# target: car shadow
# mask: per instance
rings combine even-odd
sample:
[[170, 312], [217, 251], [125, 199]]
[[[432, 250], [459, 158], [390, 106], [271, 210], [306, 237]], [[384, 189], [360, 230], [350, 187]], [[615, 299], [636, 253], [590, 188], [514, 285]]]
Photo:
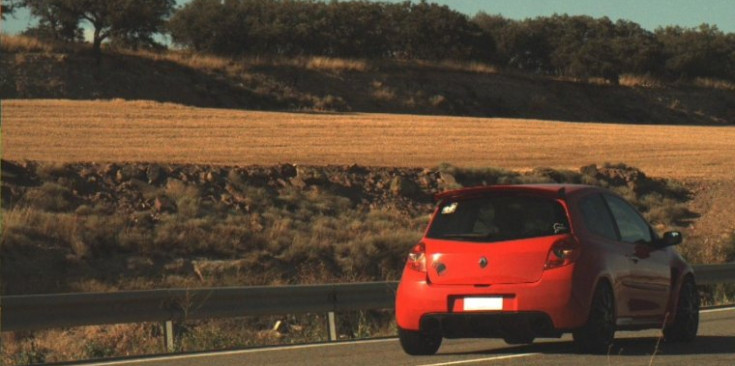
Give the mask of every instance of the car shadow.
[[[608, 354], [619, 356], [642, 356], [651, 355], [655, 352], [657, 356], [679, 355], [714, 354], [735, 354], [735, 336], [698, 336], [694, 341], [687, 343], [669, 343], [661, 341], [656, 337], [636, 337], [616, 339]], [[581, 353], [572, 341], [541, 341], [533, 344], [520, 346], [511, 346], [493, 349], [468, 352], [442, 353], [443, 355], [494, 354], [506, 354], [514, 350], [520, 353], [563, 354], [577, 354]]]

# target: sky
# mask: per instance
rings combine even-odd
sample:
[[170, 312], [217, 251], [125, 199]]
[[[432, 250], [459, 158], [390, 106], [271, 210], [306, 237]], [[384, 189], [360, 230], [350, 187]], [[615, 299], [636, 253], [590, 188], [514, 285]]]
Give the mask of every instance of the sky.
[[[689, 28], [705, 23], [717, 26], [722, 32], [735, 33], [735, 0], [428, 0], [446, 6], [470, 16], [482, 11], [491, 14], [499, 14], [507, 18], [519, 20], [541, 16], [549, 16], [554, 14], [585, 15], [597, 18], [606, 16], [613, 21], [620, 19], [628, 20], [638, 23], [644, 28], [652, 31], [661, 26], [677, 25]], [[26, 10], [3, 21], [2, 31], [9, 34], [17, 34], [33, 24]], [[177, 4], [185, 4], [188, 0], [177, 0]], [[391, 2], [401, 2], [405, 0], [387, 0]]]

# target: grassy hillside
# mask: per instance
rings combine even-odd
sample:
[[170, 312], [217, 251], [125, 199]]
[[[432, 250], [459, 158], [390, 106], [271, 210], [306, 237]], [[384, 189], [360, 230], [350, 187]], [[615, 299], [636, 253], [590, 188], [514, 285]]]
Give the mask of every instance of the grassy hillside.
[[598, 80], [558, 80], [528, 74], [508, 73], [488, 65], [450, 62], [439, 63], [327, 59], [322, 58], [268, 59], [229, 59], [173, 52], [159, 54], [140, 52], [107, 50], [100, 65], [84, 46], [54, 46], [26, 38], [2, 36], [0, 52], [0, 94], [1, 98], [137, 99], [179, 103], [192, 106], [259, 110], [338, 111], [505, 117], [562, 120], [662, 124], [735, 124], [735, 84], [710, 80], [696, 80], [667, 86], [644, 76], [623, 75], [620, 86], [606, 84]]
[[[623, 165], [587, 166], [578, 171], [537, 169], [524, 173], [495, 169], [463, 169], [445, 165], [432, 169], [410, 168], [369, 168], [355, 165], [320, 167], [285, 164], [273, 166], [232, 167], [156, 164], [62, 164], [14, 163], [3, 160], [2, 202], [4, 224], [1, 243], [3, 294], [104, 291], [149, 288], [396, 280], [400, 276], [406, 251], [419, 240], [432, 208], [432, 195], [449, 188], [482, 184], [548, 182], [588, 183], [610, 187], [636, 204], [660, 230], [687, 225], [696, 216], [683, 204], [691, 198], [684, 187], [674, 182], [650, 178], [640, 171]], [[715, 262], [722, 259], [701, 257], [701, 252], [683, 249], [696, 262]]]

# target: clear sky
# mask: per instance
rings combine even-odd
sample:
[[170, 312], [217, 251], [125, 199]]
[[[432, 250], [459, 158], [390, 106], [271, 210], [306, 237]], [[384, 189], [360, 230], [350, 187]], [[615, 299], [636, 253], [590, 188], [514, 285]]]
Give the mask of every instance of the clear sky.
[[[491, 14], [498, 14], [511, 19], [521, 19], [557, 14], [588, 15], [596, 18], [606, 16], [613, 20], [624, 19], [639, 23], [644, 29], [653, 30], [660, 26], [675, 25], [686, 27], [695, 27], [703, 23], [715, 25], [725, 33], [735, 33], [735, 0], [434, 0], [430, 0], [471, 16], [481, 11]], [[20, 32], [31, 24], [27, 11], [18, 13], [14, 18], [5, 19], [2, 25], [3, 32], [14, 34]], [[189, 1], [186, 0], [176, 0], [180, 5]], [[404, 0], [387, 0], [393, 2], [401, 2]]]
[[597, 18], [605, 16], [614, 21], [621, 19], [628, 20], [638, 23], [645, 29], [654, 30], [659, 26], [676, 25], [687, 27], [695, 27], [703, 23], [715, 25], [721, 30], [727, 33], [735, 33], [735, 0], [440, 0], [434, 2], [447, 5], [451, 8], [466, 14], [473, 15], [479, 11], [483, 11], [490, 14], [500, 14], [506, 18], [517, 19], [533, 18], [539, 16], [549, 16], [555, 13], [573, 15], [587, 15]]

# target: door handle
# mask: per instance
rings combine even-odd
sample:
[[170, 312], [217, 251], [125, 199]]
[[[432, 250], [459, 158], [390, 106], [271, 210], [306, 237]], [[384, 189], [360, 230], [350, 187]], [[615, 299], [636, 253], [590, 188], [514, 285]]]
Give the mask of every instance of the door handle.
[[625, 256], [634, 263], [639, 263], [637, 262], [641, 259], [639, 257], [634, 254], [630, 254]]

